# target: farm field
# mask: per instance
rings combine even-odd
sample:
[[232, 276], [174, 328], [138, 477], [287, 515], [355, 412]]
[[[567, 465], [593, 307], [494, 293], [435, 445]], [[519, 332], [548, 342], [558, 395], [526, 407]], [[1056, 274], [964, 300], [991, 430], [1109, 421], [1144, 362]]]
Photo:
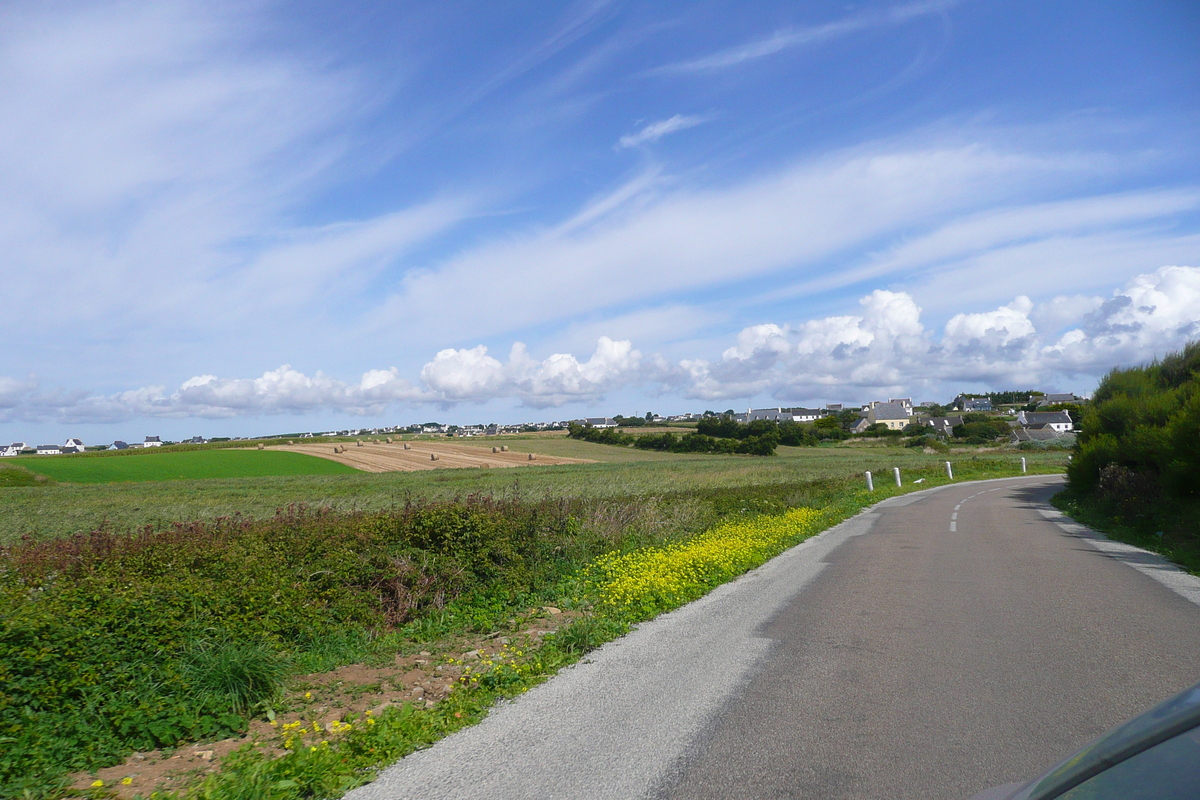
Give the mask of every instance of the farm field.
[[302, 454], [330, 460], [362, 471], [375, 473], [405, 471], [421, 471], [458, 468], [503, 468], [528, 466], [536, 464], [554, 465], [572, 463], [584, 463], [584, 459], [538, 454], [527, 448], [515, 450], [505, 445], [467, 445], [444, 441], [384, 442], [370, 441], [349, 446], [334, 446], [326, 444], [296, 444], [271, 446], [270, 451]]
[[[864, 470], [873, 470], [878, 482], [889, 480], [892, 467], [901, 467], [906, 481], [941, 474], [944, 460], [951, 460], [960, 479], [991, 469], [1017, 475], [1021, 456], [1027, 457], [1030, 471], [1061, 472], [1068, 456], [1065, 452], [965, 451], [942, 455], [926, 454], [914, 448], [871, 446], [780, 447], [778, 457], [667, 454], [536, 435], [502, 438], [511, 448], [593, 462], [506, 469], [454, 469], [413, 472], [366, 473], [326, 460], [284, 453], [338, 470], [337, 474], [299, 474], [256, 477], [190, 479], [137, 483], [79, 484], [0, 488], [0, 545], [13, 543], [26, 534], [36, 539], [55, 538], [107, 525], [116, 530], [238, 515], [259, 518], [296, 503], [345, 511], [394, 509], [410, 498], [444, 500], [476, 493], [515, 494], [530, 498], [546, 497], [620, 500], [633, 497], [687, 500], [694, 495], [717, 493], [733, 498], [818, 482], [858, 480]], [[170, 455], [165, 453], [146, 458], [99, 459], [95, 461], [153, 461]], [[263, 456], [273, 451], [240, 451], [242, 455]]]
[[208, 479], [253, 478], [272, 476], [326, 475], [350, 474], [355, 470], [344, 465], [297, 453], [240, 449], [214, 449], [185, 452], [167, 452], [119, 458], [103, 458], [64, 456], [28, 456], [13, 460], [13, 464], [61, 482], [80, 484]]

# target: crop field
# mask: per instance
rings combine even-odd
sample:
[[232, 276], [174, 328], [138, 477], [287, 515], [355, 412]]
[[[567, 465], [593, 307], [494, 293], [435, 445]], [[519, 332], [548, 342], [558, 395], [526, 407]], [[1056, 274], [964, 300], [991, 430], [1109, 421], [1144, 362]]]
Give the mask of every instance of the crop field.
[[97, 458], [66, 456], [28, 456], [12, 460], [16, 465], [58, 481], [79, 484], [209, 479], [254, 478], [273, 476], [330, 475], [352, 474], [355, 470], [345, 465], [297, 453], [235, 449], [215, 449], [186, 452], [166, 452], [139, 457], [111, 458]]
[[373, 440], [351, 446], [334, 446], [326, 444], [294, 444], [272, 446], [271, 451], [299, 453], [326, 459], [367, 472], [422, 471], [459, 468], [501, 468], [548, 464], [582, 463], [584, 459], [538, 454], [526, 447], [520, 451], [511, 449], [506, 445], [468, 445], [446, 441], [382, 442]]
[[1027, 457], [1030, 471], [1063, 471], [1067, 453], [965, 450], [937, 456], [912, 448], [864, 445], [780, 448], [778, 457], [670, 454], [543, 436], [502, 437], [511, 449], [594, 462], [506, 469], [454, 469], [413, 472], [366, 473], [323, 459], [281, 452], [213, 450], [116, 459], [77, 459], [98, 464], [147, 465], [175, 455], [228, 455], [234, 458], [293, 457], [315, 466], [312, 472], [238, 477], [179, 478], [133, 483], [82, 483], [63, 477], [58, 485], [0, 487], [0, 546], [28, 535], [35, 539], [56, 538], [106, 525], [114, 530], [233, 516], [263, 518], [291, 505], [331, 508], [340, 511], [375, 511], [399, 507], [409, 499], [446, 500], [475, 493], [620, 501], [630, 497], [674, 499], [685, 505], [692, 496], [714, 492], [735, 497], [811, 482], [858, 480], [864, 470], [874, 471], [878, 483], [889, 480], [893, 466], [901, 468], [905, 481], [941, 474], [945, 459], [955, 463], [956, 477], [967, 478], [975, 471], [998, 469], [1005, 474], [1018, 474], [1020, 456]]

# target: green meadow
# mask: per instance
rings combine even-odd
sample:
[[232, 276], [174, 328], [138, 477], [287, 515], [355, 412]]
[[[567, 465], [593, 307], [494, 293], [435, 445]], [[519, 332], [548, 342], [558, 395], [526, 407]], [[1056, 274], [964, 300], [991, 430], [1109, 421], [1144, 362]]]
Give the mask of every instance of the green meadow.
[[15, 465], [64, 483], [87, 484], [181, 480], [256, 478], [271, 476], [338, 475], [357, 473], [353, 468], [325, 459], [297, 453], [263, 450], [213, 449], [178, 452], [163, 452], [132, 457], [106, 458], [68, 456], [26, 456], [13, 460]]

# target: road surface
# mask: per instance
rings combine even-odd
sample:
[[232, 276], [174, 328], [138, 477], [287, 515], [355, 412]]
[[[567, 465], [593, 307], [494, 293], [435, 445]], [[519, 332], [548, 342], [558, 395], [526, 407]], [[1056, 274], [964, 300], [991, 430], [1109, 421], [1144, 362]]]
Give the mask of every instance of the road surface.
[[954, 485], [886, 501], [690, 605], [648, 623], [464, 731], [393, 766], [377, 782], [349, 794], [352, 800], [466, 798], [964, 798], [986, 787], [1032, 776], [1118, 722], [1200, 680], [1200, 582], [1137, 550], [1094, 538], [1046, 504], [1062, 478], [1043, 476]]

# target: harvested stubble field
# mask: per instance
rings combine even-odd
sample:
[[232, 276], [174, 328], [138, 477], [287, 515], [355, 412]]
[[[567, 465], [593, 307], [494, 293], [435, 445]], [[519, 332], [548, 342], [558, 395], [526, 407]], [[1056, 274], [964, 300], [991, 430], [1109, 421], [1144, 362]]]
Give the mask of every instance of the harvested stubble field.
[[442, 441], [399, 441], [389, 442], [366, 441], [352, 445], [307, 444], [277, 445], [266, 450], [302, 454], [326, 459], [369, 473], [422, 471], [459, 468], [497, 468], [586, 463], [587, 459], [537, 454], [531, 450], [515, 451], [506, 445], [467, 445]]

